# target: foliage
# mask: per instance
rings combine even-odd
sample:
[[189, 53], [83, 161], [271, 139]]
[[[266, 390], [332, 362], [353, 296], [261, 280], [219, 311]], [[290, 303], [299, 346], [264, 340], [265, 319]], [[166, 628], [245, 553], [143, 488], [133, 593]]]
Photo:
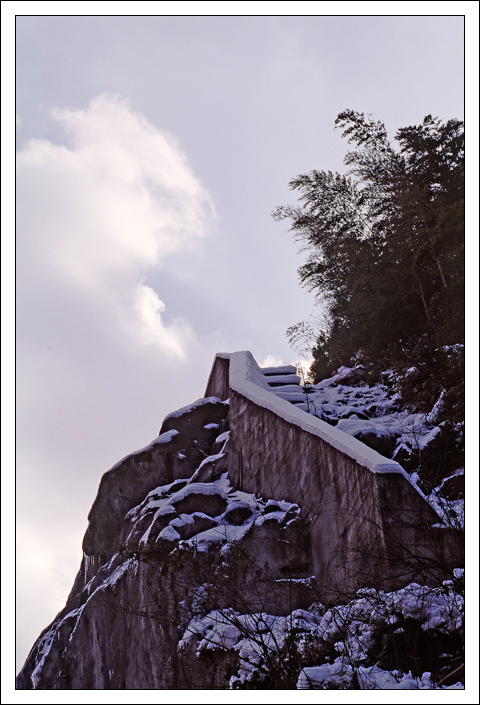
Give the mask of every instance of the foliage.
[[[346, 175], [318, 170], [297, 176], [289, 183], [292, 189], [299, 192], [300, 206], [279, 206], [272, 215], [277, 220], [290, 220], [290, 230], [308, 252], [307, 261], [299, 269], [300, 281], [315, 293], [327, 312], [328, 323], [317, 334], [312, 371], [315, 380], [329, 375], [334, 369], [353, 361], [379, 365], [389, 364], [399, 368], [415, 355], [426, 361], [434, 350], [463, 342], [463, 254], [464, 152], [463, 124], [455, 118], [444, 123], [428, 114], [421, 124], [398, 129], [395, 146], [389, 142], [384, 124], [358, 112], [346, 110], [337, 117], [336, 125], [356, 148], [344, 157], [349, 169]], [[296, 326], [289, 329], [290, 338], [296, 338]]]
[[289, 184], [299, 195], [299, 205], [277, 207], [272, 216], [277, 220], [288, 220], [294, 236], [308, 253], [307, 261], [299, 268], [300, 282], [316, 294], [318, 307], [324, 311], [319, 326], [305, 321], [287, 329], [289, 341], [304, 356], [308, 345], [313, 359], [308, 380], [314, 383], [331, 375], [340, 366], [362, 365], [371, 378], [388, 369], [391, 391], [399, 394], [406, 408], [427, 414], [437, 408], [437, 424], [441, 429], [436, 457], [432, 456], [429, 470], [421, 458], [422, 475], [431, 489], [463, 462], [464, 374], [464, 144], [463, 123], [453, 118], [444, 123], [428, 114], [421, 124], [400, 128], [390, 143], [384, 123], [352, 110], [344, 110], [334, 122], [354, 148], [345, 155], [346, 175], [316, 170], [295, 177]]
[[[326, 609], [318, 602], [307, 610], [296, 610], [285, 618], [251, 611], [241, 613], [229, 608], [217, 609], [202, 618], [193, 618], [185, 632], [180, 648], [187, 658], [194, 658], [192, 648], [196, 651], [196, 658], [207, 664], [223, 664], [224, 654], [229, 654], [230, 687], [238, 689], [293, 689], [300, 687], [327, 689], [352, 689], [387, 688], [389, 683], [421, 688], [461, 685], [464, 659], [463, 579], [457, 570], [457, 576], [435, 589], [413, 583], [400, 590], [388, 593], [370, 588], [359, 589], [356, 599]], [[306, 685], [298, 686], [300, 673]]]

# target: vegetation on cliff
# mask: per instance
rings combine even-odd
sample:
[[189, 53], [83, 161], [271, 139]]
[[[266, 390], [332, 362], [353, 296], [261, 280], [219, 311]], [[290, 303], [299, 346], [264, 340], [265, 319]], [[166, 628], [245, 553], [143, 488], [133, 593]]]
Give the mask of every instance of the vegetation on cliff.
[[[422, 533], [415, 507], [407, 503], [399, 515], [390, 500], [387, 524], [382, 523], [383, 542], [388, 539], [390, 561], [386, 564], [377, 546], [356, 544], [350, 535], [339, 566], [352, 569], [356, 583], [339, 582], [337, 555], [340, 549], [331, 512], [333, 497], [326, 486], [312, 493], [315, 509], [286, 500], [277, 473], [275, 490], [269, 494], [264, 483], [254, 494], [235, 480], [235, 462], [246, 445], [234, 447], [231, 436], [239, 437], [233, 402], [208, 396], [167, 416], [154, 442], [122, 459], [104, 475], [89, 517], [82, 564], [65, 607], [39, 637], [17, 679], [18, 689], [298, 689], [463, 689], [463, 572], [460, 551], [454, 550], [453, 561], [442, 551], [443, 541], [456, 539], [450, 523], [430, 511], [428, 534]], [[322, 407], [331, 424], [358, 423], [370, 413], [369, 425], [378, 430], [385, 426], [394, 403], [379, 386], [354, 387], [357, 372], [346, 369], [316, 387], [309, 405]], [[304, 410], [306, 395], [290, 367], [263, 369], [265, 386], [271, 385], [271, 397], [286, 395]], [[360, 519], [362, 537], [376, 520], [360, 502], [345, 503], [349, 529]], [[323, 522], [327, 553], [320, 570], [314, 567], [319, 544], [311, 532], [315, 522]], [[285, 455], [286, 471], [295, 496], [302, 482]], [[341, 464], [332, 462], [335, 484], [342, 488], [342, 497], [349, 496], [349, 484], [341, 481]], [[273, 453], [255, 466], [255, 478], [266, 465], [273, 472]], [[423, 555], [421, 545], [426, 539], [435, 552]], [[255, 449], [262, 459], [262, 443], [256, 442]]]
[[272, 215], [277, 220], [288, 220], [295, 238], [301, 242], [309, 257], [299, 270], [301, 283], [317, 294], [320, 316], [294, 325], [287, 332], [293, 346], [308, 348], [313, 359], [310, 370], [311, 382], [318, 382], [342, 366], [363, 366], [373, 379], [386, 370], [390, 373], [382, 379], [411, 411], [429, 414], [435, 407], [440, 433], [436, 463], [443, 478], [463, 465], [464, 371], [464, 141], [463, 122], [453, 118], [444, 123], [428, 114], [421, 124], [400, 128], [390, 143], [384, 123], [352, 110], [345, 110], [334, 121], [355, 148], [346, 154], [347, 174], [316, 170], [294, 177], [289, 186], [299, 193], [299, 206], [279, 206]]

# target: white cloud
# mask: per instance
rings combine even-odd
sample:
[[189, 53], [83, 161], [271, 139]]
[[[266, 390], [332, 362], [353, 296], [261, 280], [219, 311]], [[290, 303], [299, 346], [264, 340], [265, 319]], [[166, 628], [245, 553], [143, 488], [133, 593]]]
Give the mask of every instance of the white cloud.
[[[17, 479], [19, 546], [18, 565], [21, 660], [38, 635], [39, 625], [34, 612], [47, 623], [61, 607], [60, 586], [72, 585], [86, 519], [102, 474], [123, 455], [145, 445], [157, 434], [163, 415], [201, 396], [215, 350], [199, 341], [192, 324], [177, 314], [174, 301], [162, 301], [161, 276], [171, 265], [170, 255], [194, 255], [215, 217], [209, 195], [194, 174], [174, 138], [152, 126], [117, 96], [100, 95], [83, 110], [58, 110], [53, 113], [69, 135], [65, 145], [35, 139], [23, 144], [17, 156]], [[155, 272], [158, 292], [144, 282]], [[45, 594], [48, 585], [55, 586], [55, 601]], [[65, 576], [66, 555], [74, 557]], [[37, 605], [31, 595], [38, 586]]]
[[[143, 284], [138, 284], [135, 290], [133, 309], [139, 315], [133, 321], [137, 339], [141, 343], [155, 346], [167, 353], [185, 359], [186, 355], [186, 341], [193, 336], [193, 332], [187, 322], [178, 317], [169, 327], [164, 325], [160, 315], [165, 309], [165, 305], [152, 288]], [[132, 321], [127, 321], [128, 328]]]
[[[140, 340], [156, 340], [161, 349], [179, 348], [182, 339], [177, 325], [170, 329], [161, 324], [161, 305], [147, 315], [144, 306], [137, 305], [139, 301], [152, 301], [152, 290], [141, 291], [141, 282], [150, 268], [160, 266], [168, 255], [191, 249], [205, 234], [213, 214], [210, 198], [193, 173], [174, 139], [157, 130], [140, 115], [132, 112], [126, 102], [115, 96], [101, 95], [94, 99], [85, 110], [55, 110], [54, 117], [64, 126], [72, 146], [58, 146], [46, 141], [32, 140], [25, 145], [18, 156], [19, 238], [20, 272], [24, 261], [32, 256], [54, 276], [89, 295], [97, 295], [97, 305], [108, 307], [113, 317], [137, 316], [142, 327], [151, 326], [151, 336], [141, 336]], [[135, 320], [131, 320], [130, 330], [136, 330]]]
[[264, 367], [275, 367], [282, 366], [288, 364], [293, 364], [289, 362], [286, 362], [279, 357], [274, 355], [269, 355], [258, 365], [263, 368]]

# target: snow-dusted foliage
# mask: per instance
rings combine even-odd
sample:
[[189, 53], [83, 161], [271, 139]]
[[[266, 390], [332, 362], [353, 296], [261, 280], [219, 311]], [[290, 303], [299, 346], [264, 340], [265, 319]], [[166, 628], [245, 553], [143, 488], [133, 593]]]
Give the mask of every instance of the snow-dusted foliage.
[[236, 655], [236, 669], [230, 679], [230, 688], [281, 687], [295, 687], [299, 689], [407, 689], [464, 688], [461, 681], [463, 621], [464, 604], [461, 589], [462, 571], [456, 571], [453, 579], [436, 589], [413, 583], [400, 590], [387, 593], [373, 589], [359, 589], [357, 599], [327, 610], [318, 602], [307, 610], [297, 609], [285, 617], [261, 613], [241, 613], [230, 608], [213, 610], [204, 616], [195, 616], [190, 622], [179, 644], [180, 651], [192, 646], [198, 659], [205, 652], [227, 651]]

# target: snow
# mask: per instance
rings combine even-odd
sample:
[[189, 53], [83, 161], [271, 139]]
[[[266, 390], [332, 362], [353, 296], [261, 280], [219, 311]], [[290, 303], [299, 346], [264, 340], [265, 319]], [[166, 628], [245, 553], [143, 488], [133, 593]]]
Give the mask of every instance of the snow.
[[355, 660], [360, 661], [365, 658], [370, 647], [375, 623], [382, 623], [394, 625], [403, 618], [411, 618], [418, 621], [423, 631], [435, 629], [447, 633], [461, 628], [463, 613], [463, 597], [455, 592], [447, 592], [442, 588], [430, 588], [413, 583], [397, 592], [386, 593], [372, 589], [365, 589], [358, 591], [360, 598], [346, 605], [332, 608], [326, 612], [316, 632], [324, 641], [335, 639], [336, 636], [341, 637], [348, 624], [348, 635], [342, 639], [343, 650]]
[[335, 375], [322, 381], [322, 384], [327, 387], [334, 387], [339, 385], [343, 381], [350, 376], [353, 369], [345, 366], [341, 366]]
[[178, 418], [190, 412], [199, 407], [212, 403], [224, 403], [217, 397], [213, 396], [199, 399], [193, 403], [187, 406], [181, 408], [167, 415], [164, 420]]
[[119, 461], [113, 466], [112, 466], [111, 470], [115, 469], [123, 464], [128, 459], [135, 456], [148, 451], [158, 445], [162, 445], [170, 442], [179, 432], [175, 428], [160, 435], [145, 447], [130, 453]]
[[291, 403], [305, 403], [305, 394], [300, 387], [291, 385], [286, 386], [273, 388], [271, 390], [278, 398], [283, 399]]
[[280, 522], [284, 516], [284, 512], [278, 511], [274, 512], [271, 512], [258, 518], [257, 523], [258, 525], [262, 525], [265, 522], [271, 521], [275, 521]]
[[[179, 502], [192, 494], [211, 495], [218, 495], [225, 499], [227, 499], [225, 492], [217, 485], [213, 483], [204, 483], [192, 482], [176, 492], [168, 500], [171, 505]], [[219, 456], [208, 456], [211, 458], [223, 457], [221, 453]], [[201, 462], [204, 464], [208, 458]]]
[[[230, 437], [230, 432], [226, 432], [217, 438], [217, 443], [223, 443], [222, 452], [204, 459], [190, 479], [177, 480], [170, 484], [158, 487], [150, 492], [142, 503], [130, 510], [126, 516], [133, 524], [126, 541], [131, 541], [138, 524], [143, 525], [147, 516], [149, 523], [148, 528], [144, 531], [139, 541], [139, 546], [145, 546], [159, 539], [164, 539], [178, 545], [193, 546], [202, 551], [208, 550], [214, 544], [224, 545], [221, 550], [228, 553], [231, 544], [240, 541], [254, 524], [261, 525], [266, 521], [291, 522], [297, 520], [300, 511], [298, 505], [282, 500], [262, 500], [254, 495], [239, 490], [233, 491], [226, 472], [217, 480], [210, 482], [197, 482], [200, 471], [206, 464], [216, 462], [225, 456], [224, 452]], [[176, 507], [190, 495], [199, 496], [218, 496], [225, 501], [225, 510], [215, 518], [217, 525], [195, 534], [188, 539], [181, 540], [179, 530], [183, 526], [194, 523], [195, 517], [206, 516], [199, 510], [201, 505], [190, 513], [178, 514]], [[248, 515], [240, 525], [230, 523], [228, 517], [230, 510], [248, 507]], [[164, 517], [171, 519], [165, 527], [165, 518], [157, 530], [159, 535], [155, 535], [155, 526], [158, 519]]]
[[[452, 526], [451, 506], [442, 507], [442, 502], [434, 497], [425, 497], [419, 486], [410, 477], [396, 460], [387, 458], [357, 439], [355, 435], [372, 434], [380, 438], [390, 438], [395, 445], [393, 458], [402, 450], [409, 455], [413, 452], [421, 452], [440, 432], [439, 426], [431, 428], [443, 402], [440, 398], [430, 414], [411, 414], [406, 411], [397, 411], [395, 407], [399, 395], [389, 396], [387, 388], [381, 384], [354, 386], [345, 385], [354, 370], [342, 366], [336, 375], [317, 384], [300, 387], [288, 383], [293, 371], [291, 365], [286, 375], [275, 374], [276, 368], [259, 368], [250, 352], [244, 351], [230, 354], [230, 388], [260, 406], [270, 410], [285, 420], [322, 439], [372, 472], [402, 474], [439, 515], [443, 522], [442, 526]], [[454, 502], [455, 525], [461, 525], [463, 521], [463, 500]], [[286, 382], [285, 386], [273, 387], [268, 385], [272, 379]], [[327, 424], [319, 415], [331, 422]]]
[[226, 431], [216, 438], [216, 443], [223, 443], [229, 440], [230, 435], [230, 431]]
[[162, 538], [166, 540], [171, 542], [179, 540], [180, 536], [178, 532], [174, 528], [174, 527], [170, 524], [162, 530], [159, 534], [158, 538]]
[[246, 493], [240, 490], [230, 493], [229, 498], [232, 504], [237, 503], [249, 506], [250, 508], [257, 509], [259, 508], [259, 501], [255, 495]]
[[[463, 598], [458, 593], [442, 588], [431, 588], [413, 583], [405, 588], [387, 594], [369, 587], [358, 591], [358, 598], [345, 605], [333, 607], [322, 615], [323, 607], [317, 603], [308, 610], [298, 609], [285, 617], [261, 613], [242, 614], [230, 608], [213, 610], [204, 616], [198, 614], [192, 618], [183, 635], [179, 648], [189, 644], [195, 648], [198, 656], [205, 650], [223, 649], [236, 651], [240, 658], [240, 663], [230, 682], [231, 688], [247, 682], [262, 663], [275, 661], [273, 655], [282, 648], [288, 635], [293, 631], [297, 635], [300, 657], [303, 653], [309, 658], [309, 643], [334, 644], [338, 655], [333, 661], [301, 668], [297, 683], [297, 689], [352, 688], [358, 683], [360, 689], [393, 690], [460, 689], [464, 687], [460, 681], [450, 686], [436, 685], [428, 671], [417, 677], [399, 670], [384, 670], [376, 664], [368, 664], [368, 651], [372, 646], [376, 628], [391, 624], [393, 628], [397, 622], [409, 617], [418, 621], [424, 631], [451, 633], [462, 628]], [[207, 596], [209, 586], [204, 585]], [[392, 630], [399, 634], [403, 629]]]
[[286, 578], [276, 579], [275, 582], [278, 583], [293, 584], [291, 583], [303, 584], [308, 586], [312, 586], [316, 580], [315, 576], [311, 576], [307, 578]]
[[426, 496], [426, 499], [442, 520], [439, 526], [448, 527], [452, 527], [456, 529], [464, 529], [465, 517], [465, 500], [461, 498], [460, 499], [450, 500], [445, 499], [442, 494], [442, 486], [447, 482], [454, 477], [460, 476], [464, 474], [464, 468], [459, 468], [448, 477], [444, 479], [438, 487], [434, 488], [430, 495]]
[[170, 522], [169, 526], [174, 528], [178, 528], [183, 526], [187, 524], [193, 524], [194, 520], [193, 515], [183, 513], [178, 517], [177, 517]]
[[[37, 661], [31, 677], [33, 688], [36, 689], [40, 680], [45, 662], [49, 654], [56, 636], [58, 632], [66, 621], [71, 619], [75, 619], [75, 623], [69, 637], [69, 641], [71, 641], [85, 607], [96, 593], [114, 587], [117, 582], [133, 564], [136, 566], [137, 562], [133, 559], [129, 559], [120, 565], [109, 575], [105, 579], [96, 589], [92, 594], [88, 594], [90, 590], [91, 581], [84, 589], [87, 594], [87, 598], [84, 604], [68, 613], [54, 622], [51, 627], [38, 641]], [[118, 558], [118, 554], [115, 554], [102, 569], [108, 570], [116, 558]]]
[[282, 389], [268, 387], [268, 383], [250, 352], [237, 352], [230, 355], [230, 386], [233, 390], [262, 407], [272, 411], [282, 418], [308, 432], [321, 438], [340, 451], [375, 473], [394, 473], [403, 474], [407, 480], [407, 475], [401, 466], [394, 461], [385, 458], [353, 437], [317, 418], [307, 414], [285, 400], [280, 398], [274, 393], [275, 389]]
[[215, 480], [213, 484], [220, 488], [223, 492], [227, 493], [231, 492], [232, 488], [230, 482], [228, 478], [228, 472], [224, 472], [221, 476], [219, 480]]
[[260, 370], [263, 375], [268, 376], [292, 375], [297, 373], [297, 368], [293, 365], [283, 365], [285, 366], [269, 367], [261, 367]]
[[328, 683], [334, 683], [340, 688], [351, 685], [353, 673], [352, 667], [342, 659], [338, 658], [331, 664], [326, 664], [316, 667], [306, 667], [302, 669], [297, 682], [297, 689], [322, 689]]
[[162, 495], [160, 498], [152, 499], [133, 509], [127, 515], [136, 521], [130, 533], [129, 538], [135, 529], [135, 524], [153, 509], [157, 509], [148, 528], [142, 536], [139, 542], [140, 545], [146, 545], [150, 539], [150, 535], [157, 519], [161, 516], [172, 514], [172, 520], [169, 524], [171, 530], [167, 532], [168, 526], [159, 533], [158, 537], [164, 538], [169, 541], [181, 539], [178, 533], [172, 525], [178, 516], [174, 505], [192, 494], [209, 495], [218, 495], [225, 499], [227, 498], [226, 494], [218, 485], [211, 483], [195, 483], [187, 484], [182, 488], [172, 494], [168, 494], [168, 487], [173, 488], [179, 482], [177, 481], [168, 486], [162, 486], [148, 495], [156, 497], [157, 492]]
[[56, 635], [61, 626], [68, 620], [73, 618], [77, 618], [77, 621], [83, 610], [83, 606], [82, 606], [71, 611], [53, 624], [51, 628], [38, 640], [39, 649], [37, 655], [37, 661], [31, 676], [34, 689], [36, 689], [40, 680], [44, 664], [53, 644]]
[[[423, 673], [421, 677], [413, 677], [411, 672], [404, 674], [398, 671], [394, 672], [386, 671], [375, 665], [370, 667], [358, 667], [355, 672], [361, 690], [377, 690], [381, 689], [392, 690], [429, 690], [437, 688], [431, 678], [431, 673], [427, 672]], [[315, 667], [306, 667], [302, 669], [297, 684], [297, 689], [324, 689], [327, 685], [342, 688], [351, 686], [354, 674], [354, 670], [345, 658], [339, 657], [333, 663]], [[464, 689], [463, 684], [458, 683], [453, 686], [442, 686], [446, 689]]]
[[[366, 665], [378, 624], [390, 625], [393, 633], [402, 633], [404, 619], [415, 619], [424, 633], [432, 631], [448, 634], [462, 629], [463, 598], [456, 590], [464, 575], [463, 569], [455, 569], [454, 580], [445, 581], [441, 588], [429, 588], [413, 583], [398, 591], [387, 593], [370, 588], [359, 589], [356, 600], [326, 610], [320, 605], [281, 616], [264, 614], [241, 614], [230, 609], [213, 611], [204, 617], [195, 615], [188, 626], [179, 645], [194, 644], [199, 655], [203, 650], [232, 649], [240, 655], [240, 666], [231, 680], [231, 686], [249, 680], [266, 652], [280, 649], [292, 628], [321, 642], [334, 645], [337, 656], [332, 662], [303, 667], [298, 678], [297, 689], [348, 687], [355, 677], [361, 689], [437, 689], [428, 672], [417, 678], [410, 673], [382, 670], [377, 664]], [[397, 448], [412, 446], [422, 449], [434, 439], [440, 428], [430, 427], [442, 402], [440, 398], [429, 416], [404, 412], [388, 413], [395, 401], [388, 398], [382, 385], [360, 388], [341, 384], [352, 371], [342, 367], [335, 376], [309, 388], [309, 395], [296, 383], [292, 386], [294, 367], [271, 368], [268, 376], [258, 366], [249, 352], [230, 354], [230, 387], [239, 393], [310, 433], [322, 438], [372, 471], [400, 473], [409, 478], [397, 462], [387, 460], [352, 436], [359, 431], [400, 437]], [[213, 482], [196, 482], [202, 468], [223, 458], [231, 433], [227, 431], [216, 438], [216, 443], [223, 444], [220, 452], [204, 459], [191, 477], [158, 487], [148, 493], [144, 501], [126, 514], [132, 525], [131, 536], [138, 522], [148, 517], [149, 525], [139, 541], [140, 546], [161, 539], [172, 543], [172, 551], [193, 545], [201, 552], [218, 543], [221, 554], [227, 558], [232, 543], [239, 541], [255, 526], [268, 522], [296, 521], [300, 512], [298, 505], [282, 500], [264, 500], [252, 494], [233, 490], [226, 472]], [[85, 586], [86, 603], [61, 618], [40, 639], [32, 681], [36, 687], [58, 629], [66, 620], [75, 619], [74, 632], [85, 607], [98, 590], [115, 589], [116, 584], [137, 561], [131, 558], [113, 567], [120, 557], [116, 554], [100, 569], [106, 577], [90, 596], [94, 578]], [[200, 511], [179, 514], [175, 506], [191, 495], [220, 496], [226, 503], [225, 511], [214, 518], [217, 525], [182, 541], [179, 531], [182, 527], [194, 524], [196, 517], [213, 519]], [[443, 518], [445, 526], [449, 524], [451, 508], [441, 503], [440, 487], [427, 499]], [[127, 458], [172, 441], [179, 431], [171, 430], [161, 435], [144, 448], [131, 454]], [[232, 508], [249, 508], [252, 513], [239, 525], [229, 524], [227, 517]], [[338, 422], [335, 428], [301, 409], [328, 411]], [[211, 401], [220, 402], [217, 397], [207, 397], [166, 417], [176, 418]], [[315, 576], [298, 579], [283, 578], [274, 582], [314, 584]], [[369, 405], [372, 409], [372, 418], [358, 418]], [[300, 409], [289, 402], [308, 397]], [[85, 576], [94, 559], [85, 556]], [[162, 528], [155, 536], [155, 522], [162, 517]], [[218, 423], [204, 425], [207, 430], [219, 429]], [[461, 468], [443, 482], [463, 473]], [[281, 387], [268, 386], [272, 382], [283, 382]], [[457, 683], [447, 689], [464, 688]], [[415, 487], [415, 473], [411, 479]], [[349, 413], [349, 418], [338, 417]], [[459, 514], [464, 505], [459, 503]]]
[[213, 463], [218, 460], [219, 460], [226, 455], [222, 452], [214, 455], [208, 456], [203, 460], [188, 482], [193, 484], [200, 474], [202, 469], [207, 465]]
[[51, 649], [56, 633], [56, 624], [55, 627], [48, 631], [39, 641], [39, 654], [40, 658], [35, 667], [31, 675], [31, 679], [34, 689], [36, 689], [39, 682], [45, 661]]
[[270, 375], [265, 378], [269, 386], [273, 386], [279, 384], [289, 386], [296, 386], [298, 391], [298, 387], [300, 384], [300, 379], [296, 373], [291, 374], [287, 374], [279, 375], [281, 374], [274, 375]]
[[199, 550], [204, 551], [209, 549], [212, 544], [218, 543], [225, 544], [227, 553], [232, 543], [240, 541], [251, 527], [252, 521], [247, 522], [238, 526], [226, 523], [221, 523], [217, 526], [201, 532], [184, 542], [186, 545], [194, 546]]
[[123, 563], [115, 569], [111, 575], [104, 581], [100, 587], [103, 590], [116, 584], [116, 583], [125, 573], [133, 563], [137, 563], [133, 559], [129, 559]]

